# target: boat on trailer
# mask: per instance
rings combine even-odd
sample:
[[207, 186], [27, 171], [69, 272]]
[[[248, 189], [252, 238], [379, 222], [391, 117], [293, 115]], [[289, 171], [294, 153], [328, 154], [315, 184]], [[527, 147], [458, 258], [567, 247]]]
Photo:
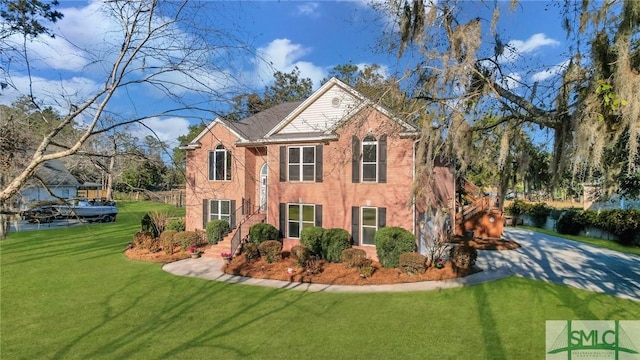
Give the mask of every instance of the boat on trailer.
[[77, 218], [82, 220], [100, 222], [115, 222], [118, 211], [115, 202], [96, 200], [91, 201], [84, 199], [77, 199], [79, 200], [74, 200], [72, 204], [58, 205], [54, 205], [61, 217], [70, 218]]

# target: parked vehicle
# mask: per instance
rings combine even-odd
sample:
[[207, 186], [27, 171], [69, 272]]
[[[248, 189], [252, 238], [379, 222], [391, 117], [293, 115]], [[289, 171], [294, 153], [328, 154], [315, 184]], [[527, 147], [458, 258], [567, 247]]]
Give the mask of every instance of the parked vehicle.
[[62, 217], [69, 218], [78, 218], [89, 221], [112, 222], [116, 220], [118, 210], [114, 202], [97, 200], [91, 201], [84, 199], [73, 200], [73, 204], [65, 205], [53, 205]]
[[44, 206], [39, 206], [26, 210], [21, 213], [21, 218], [31, 223], [48, 223], [56, 219], [61, 218], [61, 215], [57, 209], [52, 205], [42, 205]]

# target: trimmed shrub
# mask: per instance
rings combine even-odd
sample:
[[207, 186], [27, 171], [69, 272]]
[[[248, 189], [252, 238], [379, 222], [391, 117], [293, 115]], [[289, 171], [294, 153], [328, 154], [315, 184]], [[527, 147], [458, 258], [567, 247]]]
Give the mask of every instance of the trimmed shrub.
[[151, 232], [142, 230], [135, 233], [132, 242], [133, 247], [139, 249], [148, 249], [147, 247], [149, 243], [153, 238], [153, 236]]
[[414, 252], [408, 252], [400, 255], [399, 260], [399, 266], [402, 272], [410, 275], [414, 275], [422, 273], [426, 271], [426, 257], [418, 253]]
[[313, 255], [309, 249], [306, 246], [302, 245], [297, 245], [293, 246], [290, 252], [292, 258], [296, 261], [296, 265], [300, 267], [305, 267], [305, 266], [307, 262]]
[[260, 257], [260, 253], [256, 244], [252, 243], [248, 242], [250, 243], [243, 244], [243, 253], [244, 253], [247, 260], [255, 260], [259, 258]]
[[223, 239], [231, 230], [229, 223], [225, 220], [218, 219], [207, 222], [206, 227], [206, 238], [208, 243], [214, 245]]
[[152, 238], [153, 237], [158, 237], [159, 233], [156, 228], [152, 219], [148, 212], [147, 214], [146, 214], [142, 217], [141, 222], [141, 229], [142, 231], [151, 233]]
[[300, 237], [300, 243], [309, 249], [313, 254], [317, 255], [321, 255], [322, 251], [322, 240], [323, 234], [325, 230], [321, 227], [307, 227], [302, 230]]
[[468, 245], [461, 244], [451, 248], [450, 253], [450, 260], [455, 271], [465, 271], [471, 268], [472, 265], [475, 264], [478, 254], [477, 250], [473, 247]]
[[173, 230], [166, 230], [160, 234], [159, 239], [161, 246], [163, 250], [167, 255], [170, 255], [174, 253], [176, 243], [174, 240], [174, 235], [179, 231]]
[[183, 251], [187, 251], [190, 247], [194, 247], [200, 245], [200, 236], [196, 232], [192, 231], [185, 231], [181, 232], [177, 232], [174, 236], [174, 240], [176, 244], [179, 244]]
[[549, 215], [552, 213], [553, 208], [549, 206], [544, 203], [537, 203], [530, 206], [527, 213], [531, 218], [533, 222], [533, 226], [540, 228], [543, 228]]
[[625, 210], [617, 209], [612, 209], [598, 213], [591, 211], [586, 212], [593, 215], [585, 219], [595, 226], [599, 227], [617, 236], [620, 243], [626, 246], [631, 246], [637, 244], [640, 236], [640, 211], [635, 209], [629, 209]]
[[416, 238], [412, 233], [405, 229], [398, 227], [385, 227], [377, 231], [375, 237], [376, 252], [381, 265], [388, 268], [397, 267], [399, 266], [399, 258], [402, 253], [409, 252], [414, 252], [416, 249]]
[[270, 240], [278, 240], [278, 231], [273, 225], [266, 223], [260, 223], [252, 226], [249, 230], [250, 240], [257, 245], [259, 245], [264, 242]]
[[340, 262], [340, 256], [342, 251], [351, 247], [350, 235], [348, 231], [338, 228], [332, 228], [324, 231], [322, 239], [321, 255], [326, 260], [330, 262]]
[[281, 259], [282, 243], [276, 240], [267, 240], [257, 245], [261, 256], [264, 257], [268, 264]]
[[166, 230], [185, 231], [186, 229], [184, 218], [179, 218], [175, 219], [172, 219], [168, 221], [167, 225]]
[[363, 262], [363, 259], [366, 259], [366, 253], [363, 249], [349, 248], [344, 250], [343, 250], [340, 256], [340, 260], [344, 263], [347, 268], [350, 268], [362, 266]]
[[571, 209], [566, 211], [561, 215], [556, 224], [556, 228], [559, 233], [562, 234], [578, 235], [580, 231], [584, 229], [584, 225], [582, 222], [581, 216], [578, 214], [582, 211]]

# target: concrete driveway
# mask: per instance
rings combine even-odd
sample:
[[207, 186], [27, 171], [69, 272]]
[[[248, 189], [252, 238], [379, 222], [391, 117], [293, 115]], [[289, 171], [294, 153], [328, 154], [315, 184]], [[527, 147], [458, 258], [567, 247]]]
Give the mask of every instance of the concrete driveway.
[[620, 297], [640, 301], [640, 257], [617, 252], [519, 228], [505, 228], [504, 238], [518, 242], [522, 248], [508, 251], [480, 251], [477, 263], [479, 267], [488, 271], [506, 271], [517, 276], [556, 283], [597, 292], [610, 294]]

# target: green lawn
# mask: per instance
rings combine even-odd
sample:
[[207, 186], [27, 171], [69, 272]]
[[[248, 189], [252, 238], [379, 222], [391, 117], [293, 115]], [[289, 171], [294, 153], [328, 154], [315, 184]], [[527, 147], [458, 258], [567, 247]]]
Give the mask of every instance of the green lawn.
[[116, 223], [93, 225], [67, 229], [14, 233], [0, 244], [0, 359], [232, 359], [243, 358], [268, 359], [539, 359], [544, 357], [545, 319], [640, 319], [640, 303], [551, 284], [517, 278], [510, 278], [481, 285], [440, 291], [411, 293], [341, 294], [313, 293], [220, 283], [193, 278], [177, 277], [162, 271], [159, 264], [132, 261], [123, 256], [123, 249], [130, 240], [144, 211], [163, 207], [147, 203], [120, 204], [121, 212]]
[[613, 250], [630, 254], [640, 255], [640, 247], [634, 246], [625, 246], [615, 241], [603, 239], [584, 236], [572, 235], [561, 234], [554, 231], [538, 228], [530, 226], [518, 226], [530, 230], [546, 234], [571, 240], [601, 247]]

